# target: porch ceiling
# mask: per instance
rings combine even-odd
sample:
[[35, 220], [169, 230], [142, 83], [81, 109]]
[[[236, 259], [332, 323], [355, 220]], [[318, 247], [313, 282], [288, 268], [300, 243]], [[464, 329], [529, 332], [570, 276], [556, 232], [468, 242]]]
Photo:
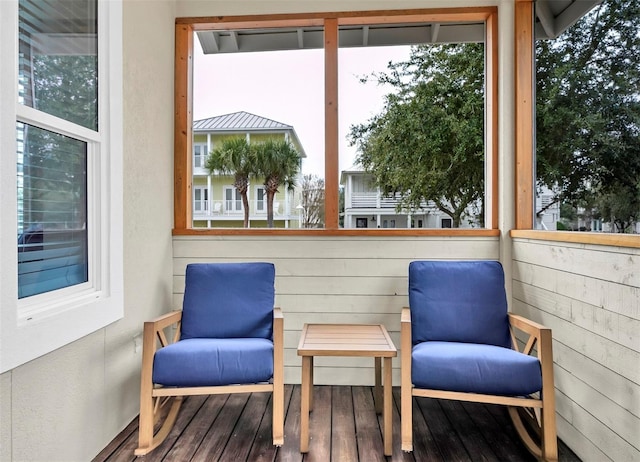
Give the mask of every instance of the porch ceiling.
[[[422, 43], [449, 43], [480, 42], [484, 40], [484, 26], [482, 22], [463, 22], [455, 23], [372, 24], [366, 25], [341, 26], [339, 30], [339, 46], [344, 47], [356, 47], [402, 45], [408, 45]], [[308, 49], [317, 49], [323, 47], [323, 32], [321, 26], [304, 26], [295, 28], [219, 30], [203, 31], [197, 32], [198, 39], [205, 54]], [[603, 0], [536, 0], [536, 38], [555, 38]]]

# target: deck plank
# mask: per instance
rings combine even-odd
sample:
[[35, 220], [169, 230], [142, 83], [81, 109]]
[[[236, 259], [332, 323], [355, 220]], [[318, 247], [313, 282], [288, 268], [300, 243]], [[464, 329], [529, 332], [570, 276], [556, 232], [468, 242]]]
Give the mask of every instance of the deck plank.
[[310, 436], [309, 451], [304, 458], [304, 462], [325, 462], [331, 459], [332, 418], [332, 387], [326, 386], [314, 386], [314, 406], [310, 420]]
[[386, 461], [384, 454], [384, 446], [382, 437], [382, 433], [374, 406], [374, 401], [372, 392], [370, 387], [352, 387], [353, 403], [353, 408], [357, 439], [359, 460], [364, 460], [373, 462], [377, 461], [382, 462]]
[[[413, 398], [414, 451], [410, 453], [401, 452], [400, 429], [400, 387], [393, 388], [393, 456], [383, 457], [382, 416], [375, 414], [372, 387], [314, 386], [314, 409], [311, 415], [309, 452], [304, 455], [299, 452], [300, 418], [300, 385], [285, 385], [285, 444], [279, 448], [272, 446], [272, 424], [271, 393], [261, 393], [186, 397], [174, 428], [163, 444], [146, 456], [137, 459], [133, 454], [138, 436], [136, 418], [94, 458], [92, 462], [173, 462], [177, 461], [238, 462], [367, 462], [374, 461], [397, 462], [441, 462], [479, 460], [491, 462], [531, 462], [535, 460], [520, 441], [504, 408], [500, 406], [446, 401], [426, 398]], [[579, 458], [559, 440], [559, 462], [580, 462]]]
[[[472, 460], [448, 419], [437, 399], [417, 397], [415, 402], [419, 405], [413, 407], [415, 413], [418, 408], [424, 417], [425, 421], [433, 436], [435, 442], [445, 462], [469, 462]], [[415, 454], [417, 459], [419, 454]]]
[[255, 441], [255, 437], [271, 397], [271, 393], [252, 393], [249, 397], [247, 404], [242, 411], [226, 446], [219, 460], [233, 462], [248, 460], [249, 452]]
[[[166, 455], [166, 460], [190, 460], [193, 455], [200, 445], [218, 415], [226, 402], [228, 395], [213, 395], [208, 397], [204, 403], [198, 410], [194, 417], [189, 423], [182, 434], [175, 442]], [[153, 451], [150, 456], [154, 455]], [[161, 461], [162, 459], [154, 459]]]
[[350, 462], [358, 460], [355, 424], [353, 410], [353, 401], [350, 387], [331, 386], [332, 398], [332, 428], [331, 451], [331, 461], [340, 462]]
[[511, 426], [509, 431], [495, 431], [496, 427], [501, 428], [505, 420], [497, 421], [492, 412], [501, 413], [506, 416], [507, 412], [506, 408], [498, 405], [463, 402], [461, 403], [467, 412], [471, 421], [483, 434], [488, 443], [494, 450], [499, 460], [535, 461], [535, 459], [520, 441], [515, 434], [515, 429]]
[[[498, 462], [505, 459], [498, 458], [496, 454], [486, 440], [476, 425], [470, 419], [465, 409], [459, 401], [445, 400], [441, 400], [440, 403], [442, 409], [450, 422], [456, 422], [455, 430], [466, 450], [473, 460], [481, 460], [489, 462]], [[474, 411], [478, 413], [486, 412], [484, 406], [480, 405]]]
[[232, 434], [236, 424], [249, 398], [250, 394], [240, 393], [229, 395], [226, 404], [215, 420], [213, 424], [207, 432], [202, 443], [198, 448], [191, 460], [195, 462], [199, 461], [204, 462], [216, 461], [219, 460]]
[[285, 434], [283, 447], [279, 449], [276, 458], [276, 462], [300, 462], [304, 459], [300, 451], [300, 418], [301, 396], [301, 388], [297, 384], [293, 389], [288, 406], [286, 406], [284, 434]]

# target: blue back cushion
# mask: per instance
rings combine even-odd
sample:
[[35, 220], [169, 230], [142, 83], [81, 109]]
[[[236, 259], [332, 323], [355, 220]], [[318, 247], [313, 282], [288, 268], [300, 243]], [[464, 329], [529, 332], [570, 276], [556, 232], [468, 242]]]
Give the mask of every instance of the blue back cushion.
[[498, 261], [413, 261], [409, 267], [409, 300], [412, 324], [412, 340], [414, 345], [426, 341], [442, 341], [487, 344], [511, 348], [503, 268]]
[[181, 339], [198, 338], [259, 338], [272, 339], [273, 322], [275, 266], [271, 263], [248, 263], [189, 264], [186, 269], [186, 274], [181, 333]]

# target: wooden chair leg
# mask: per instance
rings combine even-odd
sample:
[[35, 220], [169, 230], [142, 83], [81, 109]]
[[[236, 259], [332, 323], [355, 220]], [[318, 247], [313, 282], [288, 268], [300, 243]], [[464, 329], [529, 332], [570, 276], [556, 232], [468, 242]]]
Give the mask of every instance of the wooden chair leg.
[[401, 447], [402, 451], [409, 452], [413, 450], [412, 438], [413, 434], [412, 423], [412, 402], [413, 386], [411, 377], [412, 373], [411, 352], [412, 352], [411, 337], [411, 325], [410, 312], [408, 308], [403, 308], [401, 319], [401, 349], [400, 353], [401, 359]]
[[149, 452], [153, 440], [154, 418], [154, 410], [153, 399], [150, 387], [148, 390], [143, 388], [141, 395], [139, 422], [139, 442], [138, 447], [135, 451], [135, 455], [142, 455]]
[[409, 452], [413, 451], [412, 438], [412, 401], [411, 384], [407, 385], [403, 383], [401, 385], [401, 445], [402, 451]]
[[543, 457], [545, 461], [557, 461], [558, 459], [557, 435], [555, 413], [555, 403], [548, 404], [543, 397], [543, 406], [541, 414], [541, 449]]
[[274, 387], [272, 399], [273, 403], [273, 407], [272, 411], [273, 415], [272, 429], [273, 435], [273, 445], [278, 446], [283, 446], [284, 442], [284, 383], [274, 383]]

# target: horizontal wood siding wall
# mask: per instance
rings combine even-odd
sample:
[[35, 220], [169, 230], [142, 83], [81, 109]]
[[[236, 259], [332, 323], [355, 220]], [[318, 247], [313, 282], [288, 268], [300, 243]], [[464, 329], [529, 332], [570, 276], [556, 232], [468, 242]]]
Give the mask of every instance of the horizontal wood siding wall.
[[[276, 269], [276, 305], [281, 307], [284, 313], [285, 345], [285, 383], [300, 384], [301, 360], [296, 351], [303, 323], [383, 323], [389, 331], [397, 348], [400, 343], [400, 310], [408, 304], [408, 265], [410, 261], [420, 259], [497, 259], [499, 254], [498, 238], [458, 237], [387, 237], [383, 238], [278, 236], [247, 237], [229, 236], [206, 237], [176, 236], [173, 241], [174, 249], [173, 305], [176, 310], [181, 308], [184, 289], [185, 266], [192, 262], [220, 262], [265, 261], [274, 262]], [[342, 358], [327, 357], [315, 359], [315, 384], [350, 385], [373, 385], [373, 360], [369, 358]], [[400, 385], [399, 357], [394, 359], [394, 385]]]
[[640, 249], [551, 242], [526, 239], [515, 239], [513, 245], [513, 310], [552, 328], [554, 341], [555, 377], [559, 437], [585, 461], [640, 461]]

